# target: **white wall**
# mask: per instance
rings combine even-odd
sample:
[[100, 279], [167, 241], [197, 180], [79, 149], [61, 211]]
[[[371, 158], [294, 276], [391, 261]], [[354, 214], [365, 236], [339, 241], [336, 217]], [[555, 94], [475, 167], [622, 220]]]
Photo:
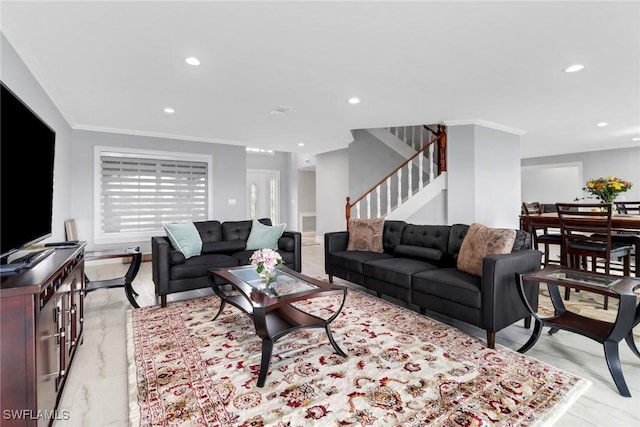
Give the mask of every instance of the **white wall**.
[[[0, 33], [0, 79], [10, 89], [44, 121], [55, 131], [54, 189], [53, 196], [52, 237], [45, 241], [61, 241], [65, 239], [64, 230], [64, 221], [70, 217], [72, 208], [71, 181], [71, 173], [74, 168], [71, 158], [71, 128], [56, 106], [39, 84], [33, 75], [15, 51], [4, 35]], [[24, 168], [26, 175], [29, 168]], [[34, 156], [39, 155], [34, 151]], [[16, 177], [17, 182], [21, 177]]]
[[333, 231], [346, 230], [345, 210], [346, 198], [349, 188], [349, 157], [346, 149], [316, 155], [316, 211], [317, 215], [316, 230], [316, 239], [322, 239], [325, 233]]
[[518, 228], [521, 201], [520, 174], [520, 138], [516, 135], [479, 125], [448, 126], [447, 157], [448, 186], [447, 217], [449, 224], [478, 222], [488, 226]]
[[548, 204], [559, 202], [573, 202], [576, 197], [581, 197], [582, 192], [581, 189], [584, 185], [582, 166], [582, 162], [576, 162], [572, 163], [557, 163], [545, 165], [525, 166], [521, 167], [522, 183], [522, 200], [526, 202], [531, 202], [535, 201]]

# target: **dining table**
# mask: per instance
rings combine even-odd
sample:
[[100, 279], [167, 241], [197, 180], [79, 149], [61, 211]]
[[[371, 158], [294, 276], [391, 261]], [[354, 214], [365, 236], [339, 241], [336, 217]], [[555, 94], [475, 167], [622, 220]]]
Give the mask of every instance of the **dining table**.
[[[527, 215], [523, 213], [520, 217], [520, 229], [534, 234], [536, 229], [547, 227], [548, 228], [560, 228], [560, 218], [557, 212], [547, 212], [549, 213], [531, 214]], [[632, 233], [640, 235], [640, 215], [636, 214], [627, 214], [617, 213], [612, 215], [612, 230], [619, 232]], [[636, 269], [640, 264], [640, 251], [636, 250], [634, 256]], [[636, 275], [640, 277], [637, 272]]]

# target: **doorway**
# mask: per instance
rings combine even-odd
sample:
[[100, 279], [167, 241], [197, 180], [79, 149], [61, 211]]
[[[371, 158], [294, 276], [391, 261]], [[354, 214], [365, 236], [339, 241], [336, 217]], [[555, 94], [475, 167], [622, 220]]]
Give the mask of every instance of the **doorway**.
[[278, 224], [280, 221], [280, 172], [276, 170], [263, 170], [249, 169], [247, 172], [247, 202], [249, 218], [270, 218], [273, 224]]

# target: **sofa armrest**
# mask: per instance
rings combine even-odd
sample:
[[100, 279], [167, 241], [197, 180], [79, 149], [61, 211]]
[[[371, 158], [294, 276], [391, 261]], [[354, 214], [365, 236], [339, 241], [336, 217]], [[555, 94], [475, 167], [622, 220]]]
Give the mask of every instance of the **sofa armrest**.
[[156, 295], [165, 295], [169, 293], [170, 265], [170, 259], [171, 245], [167, 237], [161, 236], [151, 238], [152, 262], [152, 277], [155, 287]]
[[349, 231], [339, 231], [337, 232], [331, 232], [325, 233], [324, 237], [325, 265], [325, 272], [329, 275], [329, 264], [330, 254], [333, 252], [344, 251], [347, 249], [349, 238]]
[[285, 230], [282, 235], [281, 238], [283, 237], [292, 239], [294, 243], [294, 248], [292, 252], [294, 252], [294, 265], [287, 266], [300, 273], [302, 269], [302, 256], [301, 252], [302, 244], [302, 237], [300, 232], [294, 231]]
[[[493, 255], [483, 258], [483, 274], [481, 284], [481, 307], [482, 327], [486, 330], [496, 332], [508, 326], [521, 319], [528, 317], [530, 313], [524, 305], [519, 294], [516, 279], [516, 273], [522, 273], [539, 270], [541, 266], [541, 251], [527, 249], [503, 255]], [[538, 303], [538, 286], [534, 285], [525, 286], [525, 291], [532, 307], [537, 309]]]

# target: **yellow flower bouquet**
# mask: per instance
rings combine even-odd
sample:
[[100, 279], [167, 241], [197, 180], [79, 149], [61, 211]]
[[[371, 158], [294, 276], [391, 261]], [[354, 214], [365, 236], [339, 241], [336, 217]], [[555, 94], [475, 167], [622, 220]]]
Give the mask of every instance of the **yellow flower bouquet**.
[[620, 193], [627, 191], [632, 187], [632, 183], [611, 175], [607, 178], [598, 178], [587, 181], [583, 190], [598, 198], [604, 203], [612, 203]]

